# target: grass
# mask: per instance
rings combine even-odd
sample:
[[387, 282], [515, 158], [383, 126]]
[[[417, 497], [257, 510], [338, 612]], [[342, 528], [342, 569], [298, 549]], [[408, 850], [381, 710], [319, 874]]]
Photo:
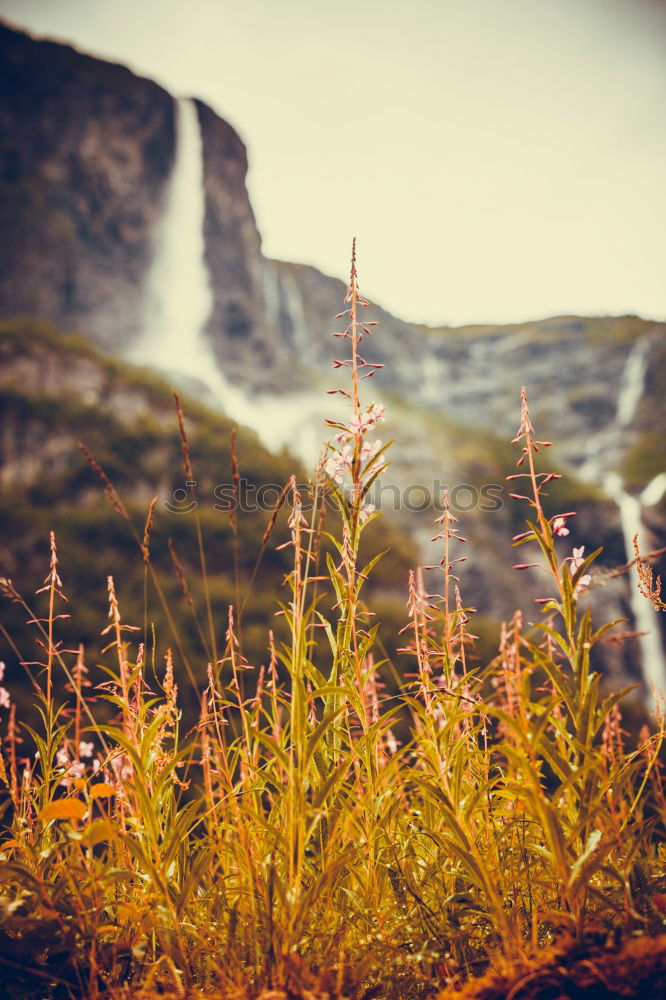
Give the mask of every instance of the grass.
[[[502, 627], [498, 650], [479, 666], [474, 658], [474, 620], [454, 573], [465, 542], [447, 500], [435, 527], [440, 549], [438, 593], [425, 593], [421, 569], [411, 571], [404, 618], [396, 644], [410, 665], [396, 690], [368, 583], [381, 553], [364, 549], [377, 514], [369, 502], [370, 489], [387, 465], [389, 450], [373, 442], [383, 409], [361, 397], [365, 377], [375, 374], [362, 358], [362, 341], [375, 333], [364, 322], [354, 259], [340, 333], [349, 420], [331, 422], [331, 438], [308, 485], [300, 493], [294, 478], [283, 496], [289, 519], [279, 549], [288, 557], [276, 620], [266, 612], [264, 664], [246, 661], [243, 616], [249, 581], [239, 579], [237, 592], [220, 594], [210, 582], [202, 519], [195, 510], [200, 607], [183, 579], [183, 601], [207, 654], [192, 680], [204, 674], [195, 724], [185, 724], [179, 706], [189, 680], [175, 643], [162, 662], [150, 621], [125, 623], [114, 580], [109, 576], [103, 683], [91, 689], [84, 648], [64, 649], [58, 638], [66, 608], [54, 535], [48, 573], [34, 611], [7, 579], [2, 592], [31, 622], [41, 644], [40, 663], [25, 663], [41, 718], [38, 728], [21, 727], [6, 688], [0, 688], [5, 737], [0, 762], [4, 832], [0, 840], [0, 959], [7, 998], [217, 997], [224, 1000], [451, 996], [459, 987], [472, 997], [478, 974], [494, 989], [503, 968], [532, 970], [541, 951], [560, 955], [564, 940], [581, 955], [590, 938], [634, 943], [663, 933], [666, 908], [666, 807], [660, 758], [665, 732], [661, 702], [653, 724], [629, 744], [620, 713], [624, 692], [608, 693], [590, 666], [590, 651], [614, 625], [595, 623], [579, 606], [596, 553], [571, 555], [566, 524], [547, 493], [558, 482], [546, 472], [523, 392], [512, 488], [528, 519], [515, 542], [544, 573], [536, 625], [518, 613]], [[107, 480], [106, 492], [136, 542], [138, 557], [163, 600], [160, 614], [173, 621], [171, 599], [153, 573], [152, 511], [140, 528]], [[193, 479], [192, 454], [182, 411], [178, 405], [185, 479]], [[227, 541], [232, 559], [239, 534], [239, 518], [231, 518]], [[263, 544], [272, 545], [272, 517]]]

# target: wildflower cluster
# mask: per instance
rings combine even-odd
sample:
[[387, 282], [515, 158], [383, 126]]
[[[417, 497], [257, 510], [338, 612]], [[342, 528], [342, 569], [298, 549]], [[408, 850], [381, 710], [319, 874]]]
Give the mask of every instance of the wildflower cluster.
[[[385, 418], [385, 406], [374, 402], [358, 415], [353, 414], [347, 427], [334, 436], [331, 451], [325, 462], [324, 469], [332, 481], [339, 487], [351, 486], [355, 472], [355, 460], [360, 464], [361, 477], [367, 476], [382, 448], [382, 440], [367, 441], [364, 435]], [[364, 523], [375, 510], [375, 505], [363, 500], [359, 512], [360, 522]], [[355, 495], [351, 489], [351, 497]]]
[[350, 279], [345, 302], [349, 307], [335, 318], [348, 318], [346, 329], [333, 335], [350, 342], [351, 358], [333, 361], [333, 368], [349, 370], [351, 378], [351, 389], [339, 387], [328, 394], [338, 394], [350, 400], [352, 411], [347, 424], [327, 418], [326, 425], [338, 431], [328, 446], [329, 452], [324, 464], [324, 469], [336, 490], [342, 486], [348, 496], [354, 524], [363, 525], [376, 510], [366, 499], [372, 484], [387, 466], [380, 461], [386, 448], [380, 440], [366, 441], [366, 434], [386, 418], [384, 405], [374, 401], [365, 407], [361, 405], [359, 394], [359, 381], [373, 377], [375, 372], [384, 366], [380, 364], [367, 362], [359, 350], [365, 336], [369, 336], [377, 322], [372, 321], [362, 322], [357, 312], [370, 304], [359, 294], [354, 243]]
[[[60, 780], [60, 785], [69, 788], [73, 787], [75, 782], [84, 778], [90, 766], [92, 775], [101, 769], [101, 760], [94, 755], [95, 751], [94, 742], [80, 740], [77, 747], [72, 748], [67, 741], [64, 741], [57, 750], [55, 756], [55, 762], [58, 768], [64, 772]], [[37, 759], [39, 751], [36, 755]]]
[[[515, 565], [513, 569], [522, 570], [534, 568], [548, 572], [555, 581], [560, 598], [567, 594], [571, 583], [571, 598], [578, 598], [590, 585], [592, 578], [587, 569], [598, 553], [584, 557], [585, 546], [574, 547], [571, 555], [559, 561], [552, 541], [557, 537], [567, 537], [570, 533], [567, 523], [570, 518], [575, 517], [575, 512], [571, 511], [547, 519], [541, 502], [548, 484], [561, 478], [560, 474], [549, 472], [537, 472], [535, 465], [535, 457], [541, 449], [550, 447], [552, 442], [536, 440], [529, 412], [526, 389], [521, 387], [521, 419], [518, 432], [512, 443], [523, 442], [522, 453], [517, 463], [519, 468], [527, 462], [527, 470], [507, 477], [510, 481], [527, 480], [531, 489], [531, 495], [511, 493], [512, 498], [521, 501], [526, 501], [536, 514], [536, 523], [528, 522], [528, 530], [513, 537], [514, 545], [520, 545], [530, 541], [537, 541], [546, 560], [546, 567], [536, 563], [523, 563]], [[538, 598], [537, 603], [542, 605], [546, 611], [559, 607], [555, 598]], [[565, 566], [567, 570], [567, 583], [565, 583]]]

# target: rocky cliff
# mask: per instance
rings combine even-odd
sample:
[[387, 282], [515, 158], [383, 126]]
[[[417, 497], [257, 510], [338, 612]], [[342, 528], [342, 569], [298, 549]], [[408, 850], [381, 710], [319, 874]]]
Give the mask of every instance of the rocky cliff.
[[[141, 331], [147, 277], [154, 250], [156, 226], [162, 212], [175, 149], [174, 98], [162, 88], [119, 65], [92, 58], [67, 46], [36, 39], [0, 23], [0, 231], [0, 312], [6, 317], [35, 316], [64, 328], [80, 330], [105, 349], [123, 353]], [[287, 345], [276, 336], [267, 302], [267, 275], [259, 235], [245, 185], [247, 162], [245, 146], [235, 130], [201, 101], [196, 101], [203, 139], [206, 205], [205, 238], [215, 304], [207, 328], [216, 355], [233, 381], [250, 386], [254, 380], [249, 373], [263, 372], [263, 386], [298, 380]]]
[[0, 307], [4, 316], [35, 315], [67, 328], [83, 330], [104, 347], [118, 349], [126, 345], [139, 330], [144, 282], [151, 255], [151, 243], [174, 153], [174, 117], [172, 97], [155, 83], [137, 77], [126, 68], [91, 58], [65, 46], [35, 40], [0, 24], [0, 231]]
[[[380, 385], [467, 427], [491, 428], [504, 437], [512, 437], [517, 425], [520, 384], [528, 385], [532, 412], [543, 434], [553, 438], [560, 456], [577, 469], [597, 453], [598, 435], [614, 426], [628, 356], [638, 342], [644, 343], [647, 351], [645, 397], [661, 398], [655, 387], [663, 374], [666, 346], [666, 324], [631, 316], [615, 317], [560, 316], [518, 324], [434, 328], [410, 325], [373, 304], [366, 316], [379, 323], [378, 335], [365, 344], [368, 359], [384, 364]], [[272, 321], [282, 337], [314, 369], [321, 370], [331, 362], [333, 317], [340, 310], [345, 291], [344, 283], [308, 266], [269, 260], [265, 265], [272, 282], [272, 293], [268, 301]], [[625, 450], [634, 444], [637, 433], [656, 418], [660, 427], [666, 415], [644, 403], [628, 428], [613, 443], [605, 441], [605, 461], [608, 467], [621, 463]]]
[[286, 343], [278, 336], [267, 305], [266, 270], [261, 251], [261, 241], [245, 185], [247, 159], [245, 147], [234, 130], [202, 102], [196, 101], [202, 134], [205, 199], [206, 208], [204, 228], [207, 264], [213, 296], [213, 309], [207, 325], [207, 332], [220, 367], [231, 381], [248, 388], [276, 388], [294, 379], [293, 354]]

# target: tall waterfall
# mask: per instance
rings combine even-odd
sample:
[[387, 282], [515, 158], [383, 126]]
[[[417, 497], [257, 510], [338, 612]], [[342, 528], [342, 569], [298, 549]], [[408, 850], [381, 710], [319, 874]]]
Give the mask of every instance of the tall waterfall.
[[[636, 568], [632, 567], [630, 574], [630, 600], [637, 630], [642, 633], [639, 640], [644, 680], [649, 689], [653, 685], [660, 691], [666, 693], [666, 660], [661, 637], [660, 612], [654, 611], [649, 601], [642, 596], [638, 589], [638, 576]], [[617, 405], [616, 426], [621, 430], [629, 424], [634, 416], [643, 392], [647, 365], [648, 342], [638, 342], [628, 356], [624, 371]], [[656, 481], [649, 485], [640, 500], [625, 491], [620, 476], [616, 473], [610, 473], [603, 482], [605, 490], [616, 502], [619, 508], [627, 561], [633, 560], [633, 536], [638, 533], [640, 546], [642, 530], [642, 501], [651, 499], [650, 492], [655, 493], [661, 484]]]
[[267, 446], [276, 450], [286, 445], [307, 462], [316, 462], [320, 444], [325, 404], [324, 394], [318, 391], [286, 395], [278, 399], [252, 396], [228, 382], [215, 357], [205, 328], [213, 307], [213, 297], [205, 256], [204, 224], [205, 202], [202, 137], [195, 103], [188, 99], [178, 99], [176, 103], [176, 152], [163, 215], [156, 229], [153, 260], [147, 284], [143, 332], [128, 353], [128, 361], [164, 370], [174, 382], [187, 387], [193, 379], [209, 393], [206, 401], [239, 422], [256, 430]]
[[163, 215], [157, 228], [153, 261], [147, 284], [144, 325], [142, 336], [130, 352], [130, 360], [159, 367], [182, 375], [208, 380], [216, 367], [204, 329], [212, 309], [213, 301], [206, 264], [203, 229], [205, 206], [202, 143], [196, 107], [192, 100], [181, 99], [176, 102], [176, 152]]

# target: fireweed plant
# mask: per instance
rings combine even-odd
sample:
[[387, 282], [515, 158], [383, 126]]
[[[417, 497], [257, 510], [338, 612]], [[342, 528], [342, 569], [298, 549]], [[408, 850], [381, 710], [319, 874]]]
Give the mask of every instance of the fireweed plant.
[[[267, 625], [267, 663], [249, 665], [242, 652], [243, 595], [227, 610], [224, 648], [217, 648], [214, 607], [208, 591], [203, 618], [198, 618], [182, 568], [174, 555], [175, 570], [206, 651], [208, 678], [196, 727], [182, 734], [177, 685], [192, 673], [174, 648], [149, 684], [154, 636], [124, 623], [111, 577], [103, 668], [108, 679], [92, 693], [83, 650], [65, 651], [56, 637], [65, 602], [53, 536], [44, 615], [35, 615], [7, 579], [1, 582], [5, 597], [21, 603], [34, 625], [41, 652], [39, 662], [25, 664], [43, 722], [39, 733], [20, 726], [7, 688], [0, 685], [0, 719], [5, 730], [0, 763], [4, 832], [0, 841], [0, 972], [7, 997], [257, 997], [425, 997], [458, 986], [497, 959], [523, 960], [562, 936], [655, 934], [663, 931], [666, 896], [665, 797], [659, 756], [665, 734], [663, 704], [635, 747], [627, 747], [619, 705], [626, 692], [602, 694], [600, 676], [590, 669], [590, 652], [612, 626], [596, 627], [578, 600], [590, 586], [593, 554], [566, 545], [572, 511], [548, 518], [541, 501], [553, 476], [538, 470], [537, 455], [548, 446], [536, 438], [523, 389], [514, 497], [528, 509], [527, 529], [513, 541], [536, 553], [529, 564], [544, 574], [536, 625], [527, 625], [520, 611], [503, 626], [497, 657], [480, 667], [473, 653], [472, 615], [454, 574], [465, 543], [445, 495], [435, 534], [439, 564], [410, 573], [402, 647], [414, 664], [397, 697], [385, 698], [378, 624], [364, 598], [365, 584], [381, 554], [361, 566], [358, 551], [364, 530], [378, 514], [371, 505], [372, 486], [386, 467], [386, 447], [375, 436], [384, 407], [362, 397], [362, 387], [379, 367], [362, 356], [374, 324], [364, 323], [354, 255], [339, 340], [346, 355], [333, 364], [349, 381], [334, 391], [349, 403], [348, 420], [335, 420], [304, 502], [292, 478], [279, 499], [262, 540], [263, 553], [281, 507], [287, 504], [293, 564], [280, 608], [289, 639], [281, 642]], [[151, 578], [150, 539], [154, 503], [138, 546]], [[193, 481], [185, 424], [178, 408], [186, 476]], [[102, 470], [96, 467], [117, 513], [130, 518]]]

